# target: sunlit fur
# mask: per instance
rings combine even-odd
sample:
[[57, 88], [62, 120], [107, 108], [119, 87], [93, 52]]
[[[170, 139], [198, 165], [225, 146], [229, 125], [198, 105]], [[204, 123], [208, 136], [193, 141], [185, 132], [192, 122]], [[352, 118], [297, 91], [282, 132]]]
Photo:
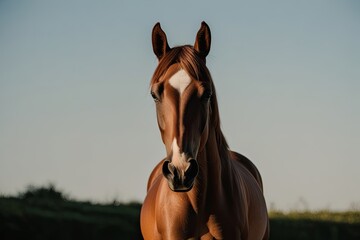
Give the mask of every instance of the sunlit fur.
[[[220, 118], [214, 85], [204, 59], [209, 51], [210, 41], [210, 31], [204, 22], [196, 38], [195, 48], [189, 45], [169, 48], [166, 39], [166, 35], [162, 31], [159, 24], [155, 25], [153, 32], [153, 41], [154, 51], [159, 60], [159, 64], [155, 71], [151, 81], [150, 88], [154, 96], [160, 132], [166, 149], [167, 156], [156, 165], [149, 178], [147, 188], [147, 194], [141, 212], [141, 230], [145, 240], [158, 239], [178, 240], [191, 239], [219, 239], [264, 240], [269, 238], [268, 216], [263, 193], [263, 187], [260, 174], [255, 166], [250, 160], [238, 153], [230, 151], [220, 127]], [[165, 178], [164, 167], [171, 164], [174, 157], [173, 149], [177, 150], [176, 161], [184, 161], [178, 166], [172, 166], [169, 172], [176, 171], [180, 174], [186, 174], [186, 166], [189, 166], [189, 158], [198, 163], [199, 171], [194, 180], [193, 186], [183, 191], [176, 191], [171, 184], [171, 178]], [[191, 82], [181, 95], [168, 83], [169, 78], [181, 69], [190, 76]], [[204, 49], [204, 53], [199, 53], [197, 49]], [[207, 98], [205, 90], [211, 91]]]

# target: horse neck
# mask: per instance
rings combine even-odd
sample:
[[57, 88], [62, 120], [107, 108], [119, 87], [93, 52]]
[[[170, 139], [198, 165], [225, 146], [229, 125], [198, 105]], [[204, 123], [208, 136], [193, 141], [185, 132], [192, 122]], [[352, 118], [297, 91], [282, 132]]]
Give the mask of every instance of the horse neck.
[[223, 146], [218, 144], [218, 134], [223, 134], [220, 132], [216, 132], [215, 128], [210, 127], [207, 143], [205, 145], [203, 150], [199, 153], [198, 158], [198, 162], [200, 166], [199, 175], [198, 177], [199, 181], [196, 187], [196, 191], [194, 191], [197, 195], [197, 199], [206, 201], [205, 197], [214, 197], [223, 191], [223, 185], [229, 176], [230, 171], [229, 152], [227, 146]]

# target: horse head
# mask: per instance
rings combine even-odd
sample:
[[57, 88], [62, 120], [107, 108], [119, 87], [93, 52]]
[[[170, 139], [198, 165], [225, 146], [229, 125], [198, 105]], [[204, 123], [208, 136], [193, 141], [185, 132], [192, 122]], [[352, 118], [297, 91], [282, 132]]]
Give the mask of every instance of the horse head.
[[182, 192], [191, 190], [198, 174], [201, 164], [197, 160], [198, 153], [203, 149], [208, 138], [209, 122], [211, 111], [211, 101], [214, 89], [210, 74], [205, 64], [205, 59], [209, 52], [211, 40], [210, 30], [207, 24], [203, 22], [200, 29], [197, 34], [194, 46], [187, 45], [178, 47], [170, 48], [166, 36], [159, 23], [154, 26], [152, 33], [152, 38], [153, 50], [159, 61], [151, 82], [151, 94], [156, 104], [157, 120], [162, 139], [166, 149], [167, 157], [163, 164], [162, 169], [163, 175], [167, 179], [170, 189], [176, 192]]

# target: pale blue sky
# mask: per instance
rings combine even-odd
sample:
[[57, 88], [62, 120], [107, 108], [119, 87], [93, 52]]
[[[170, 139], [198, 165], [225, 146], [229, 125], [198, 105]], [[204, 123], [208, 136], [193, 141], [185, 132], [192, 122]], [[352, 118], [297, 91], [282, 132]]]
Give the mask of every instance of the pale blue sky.
[[258, 167], [263, 177], [267, 203], [284, 210], [301, 207], [299, 199], [303, 198], [311, 209], [328, 208], [339, 210], [349, 208], [351, 203], [360, 203], [360, 153], [360, 5], [358, 1], [212, 1], [36, 1], [0, 1], [0, 193], [13, 194], [23, 190], [28, 184], [40, 185], [52, 182], [74, 198], [108, 202], [113, 199], [142, 201], [146, 193], [146, 181], [152, 169], [165, 153], [156, 123], [154, 106], [148, 90], [149, 81], [157, 63], [151, 47], [151, 29], [158, 20], [167, 34], [170, 45], [192, 44], [201, 21], [206, 20], [212, 31], [212, 48], [207, 62], [217, 88], [223, 129], [231, 148], [249, 157]]

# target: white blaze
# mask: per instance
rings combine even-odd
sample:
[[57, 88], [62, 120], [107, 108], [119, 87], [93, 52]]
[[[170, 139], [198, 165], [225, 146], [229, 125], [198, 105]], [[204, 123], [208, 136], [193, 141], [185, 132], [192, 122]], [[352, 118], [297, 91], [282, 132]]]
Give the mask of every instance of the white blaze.
[[190, 77], [185, 70], [181, 69], [170, 78], [169, 81], [170, 85], [177, 90], [180, 94], [180, 96], [190, 83], [191, 82], [191, 78]]
[[172, 164], [173, 162], [174, 166], [179, 167], [186, 168], [185, 154], [184, 153], [180, 153], [180, 149], [178, 145], [177, 140], [175, 137], [172, 144], [172, 150], [173, 154], [172, 159]]

